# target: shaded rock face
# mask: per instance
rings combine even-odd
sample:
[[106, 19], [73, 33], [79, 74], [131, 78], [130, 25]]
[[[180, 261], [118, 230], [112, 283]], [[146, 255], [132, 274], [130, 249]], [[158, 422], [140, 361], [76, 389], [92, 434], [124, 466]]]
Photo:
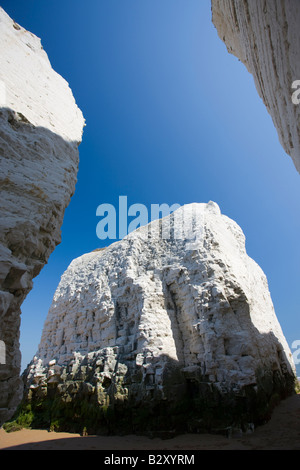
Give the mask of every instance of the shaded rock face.
[[75, 189], [78, 165], [78, 146], [81, 140], [84, 121], [67, 83], [53, 70], [46, 54], [38, 38], [18, 25], [0, 8], [0, 154], [1, 166], [0, 187], [1, 191], [0, 204], [1, 219], [0, 224], [0, 339], [5, 346], [5, 356], [0, 365], [0, 425], [11, 416], [22, 396], [22, 382], [19, 376], [21, 355], [19, 349], [20, 306], [32, 287], [32, 279], [39, 273], [60, 240], [60, 233], [64, 212]]
[[[300, 92], [296, 93], [300, 86], [300, 36], [299, 32], [300, 16], [300, 4], [298, 0], [212, 0], [212, 20], [218, 32], [219, 36], [225, 43], [229, 52], [238, 57], [244, 64], [253, 76], [257, 90], [271, 116], [278, 133], [280, 142], [284, 149], [292, 158], [296, 168], [300, 173], [300, 106], [299, 102]], [[292, 96], [295, 92], [297, 99], [293, 103]]]
[[[80, 431], [85, 427], [91, 432], [177, 432], [221, 429], [231, 426], [246, 428], [267, 418], [274, 403], [293, 391], [295, 377], [292, 356], [275, 315], [265, 275], [256, 263], [246, 254], [244, 234], [236, 223], [221, 213], [217, 204], [211, 203], [186, 205], [165, 218], [140, 228], [104, 250], [92, 252], [74, 260], [61, 278], [45, 323], [38, 352], [24, 374], [25, 390], [24, 404], [34, 412], [35, 424]], [[181, 237], [180, 220], [189, 229]]]

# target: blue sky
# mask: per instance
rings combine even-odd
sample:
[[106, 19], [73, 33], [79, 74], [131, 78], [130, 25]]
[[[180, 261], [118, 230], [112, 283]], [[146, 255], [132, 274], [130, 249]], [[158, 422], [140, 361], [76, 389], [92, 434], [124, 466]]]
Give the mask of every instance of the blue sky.
[[247, 253], [262, 267], [267, 276], [275, 310], [289, 345], [300, 338], [299, 306], [300, 254], [300, 177], [293, 164], [280, 145], [273, 123], [256, 91], [252, 77], [238, 59], [228, 53], [212, 24], [209, 0], [89, 0], [85, 2], [78, 0], [2, 0], [1, 5], [16, 22], [40, 37], [54, 69], [68, 81], [86, 121], [80, 152], [80, 163], [76, 191], [66, 212], [62, 230], [62, 241], [34, 283], [34, 288], [23, 304], [21, 334], [22, 367], [26, 366], [36, 352], [45, 318], [61, 276], [73, 258], [107, 244], [96, 237], [96, 208], [103, 203], [118, 204], [119, 195], [128, 195], [128, 204], [141, 203], [149, 207], [155, 203], [181, 204], [213, 200], [219, 204], [222, 212], [235, 220], [245, 232]]

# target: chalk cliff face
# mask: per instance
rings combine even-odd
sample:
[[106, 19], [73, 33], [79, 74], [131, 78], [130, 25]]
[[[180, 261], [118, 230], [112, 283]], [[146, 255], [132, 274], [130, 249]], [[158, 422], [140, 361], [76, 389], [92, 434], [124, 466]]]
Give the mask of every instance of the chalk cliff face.
[[[246, 426], [266, 418], [270, 410], [269, 405], [274, 400], [292, 392], [294, 377], [292, 356], [275, 315], [265, 275], [259, 267], [246, 253], [244, 234], [236, 223], [221, 213], [217, 205], [211, 202], [207, 204], [192, 204], [180, 208], [172, 214], [137, 230], [105, 249], [86, 254], [74, 260], [61, 278], [45, 323], [38, 352], [25, 374], [25, 401], [39, 405], [38, 422], [42, 421], [41, 414], [47, 410], [58, 427], [75, 430], [85, 426], [95, 433], [106, 427], [109, 431], [182, 430], [196, 431], [221, 426]], [[49, 411], [49, 396], [56, 407]], [[78, 423], [73, 416], [80, 416]]]
[[[242, 61], [253, 76], [257, 90], [273, 120], [278, 133], [279, 139], [284, 149], [292, 158], [299, 173], [300, 171], [300, 90], [297, 96], [297, 91], [300, 87], [300, 38], [299, 30], [300, 18], [300, 4], [298, 0], [244, 0], [212, 0], [212, 20], [218, 32], [219, 36], [225, 43], [229, 52], [235, 55]], [[291, 96], [295, 93], [297, 98], [294, 103]]]
[[75, 102], [71, 91], [66, 81], [53, 70], [46, 54], [41, 45], [40, 39], [18, 25], [0, 8], [0, 153], [1, 165], [0, 186], [1, 190], [0, 207], [0, 339], [5, 346], [5, 364], [0, 364], [0, 424], [9, 418], [15, 409], [22, 395], [22, 384], [20, 378], [19, 326], [20, 322], [20, 306], [32, 287], [32, 279], [39, 273], [60, 240], [60, 233], [64, 212], [74, 191], [78, 165], [78, 146], [81, 140], [84, 122], [82, 114]]

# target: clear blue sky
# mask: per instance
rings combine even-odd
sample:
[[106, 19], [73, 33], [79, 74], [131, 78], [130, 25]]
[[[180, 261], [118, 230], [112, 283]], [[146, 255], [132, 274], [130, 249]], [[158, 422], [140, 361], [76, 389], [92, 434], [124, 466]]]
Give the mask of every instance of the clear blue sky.
[[23, 304], [21, 334], [22, 367], [26, 366], [36, 352], [45, 318], [60, 277], [73, 258], [104, 245], [96, 236], [96, 207], [103, 203], [117, 204], [119, 195], [128, 195], [128, 204], [141, 203], [150, 208], [151, 203], [218, 202], [222, 212], [235, 220], [245, 232], [247, 253], [261, 266], [267, 276], [276, 313], [289, 344], [300, 339], [299, 303], [300, 259], [300, 176], [280, 145], [273, 123], [256, 91], [252, 77], [236, 58], [229, 55], [211, 22], [210, 0], [86, 0], [2, 0], [1, 5], [16, 22], [40, 37], [54, 69], [68, 81], [78, 104], [87, 120], [80, 151], [80, 163], [76, 191], [66, 212], [62, 232], [62, 241], [34, 283], [34, 288]]

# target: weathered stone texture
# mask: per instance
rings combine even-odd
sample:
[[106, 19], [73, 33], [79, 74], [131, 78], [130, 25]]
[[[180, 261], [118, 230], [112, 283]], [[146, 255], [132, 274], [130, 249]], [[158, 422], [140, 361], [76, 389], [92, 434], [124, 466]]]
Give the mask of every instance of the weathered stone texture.
[[295, 81], [300, 80], [300, 1], [293, 0], [212, 0], [212, 20], [218, 32], [219, 36], [225, 43], [229, 52], [233, 54], [241, 60], [253, 76], [257, 90], [271, 116], [278, 133], [280, 142], [287, 154], [291, 156], [296, 168], [300, 173], [300, 104], [294, 104], [291, 97], [296, 90], [291, 87]]
[[[246, 254], [244, 235], [236, 223], [221, 213], [217, 205], [211, 202], [207, 204], [193, 204], [182, 207], [170, 216], [139, 229], [104, 250], [86, 254], [74, 260], [62, 277], [46, 320], [38, 352], [25, 374], [26, 399], [34, 403], [52, 396], [62, 408], [87, 403], [93, 407], [99, 419], [92, 424], [94, 433], [104, 425], [97, 413], [108, 409], [112, 416], [118, 416], [119, 430], [135, 431], [160, 429], [195, 430], [205, 426], [211, 429], [218, 426], [245, 425], [265, 418], [271, 402], [292, 392], [294, 377], [292, 356], [275, 315], [265, 275], [256, 263]], [[189, 239], [177, 237], [183, 219], [188, 230]], [[159, 227], [168, 227], [170, 223], [170, 237], [165, 239], [161, 236]], [[81, 423], [83, 427], [88, 414], [80, 408]], [[136, 418], [146, 412], [147, 421]], [[106, 422], [116, 433], [118, 427]], [[76, 425], [70, 417], [69, 426]], [[166, 421], [166, 414], [173, 417]]]
[[39, 273], [60, 240], [60, 233], [64, 212], [75, 189], [78, 165], [78, 146], [81, 140], [84, 121], [66, 81], [53, 70], [39, 39], [18, 25], [0, 8], [0, 164], [1, 168], [0, 183], [1, 196], [0, 203], [0, 338], [5, 344], [5, 364], [0, 364], [0, 424], [11, 416], [22, 395], [22, 383], [19, 376], [21, 355], [19, 348], [20, 306], [32, 287], [32, 279]]

